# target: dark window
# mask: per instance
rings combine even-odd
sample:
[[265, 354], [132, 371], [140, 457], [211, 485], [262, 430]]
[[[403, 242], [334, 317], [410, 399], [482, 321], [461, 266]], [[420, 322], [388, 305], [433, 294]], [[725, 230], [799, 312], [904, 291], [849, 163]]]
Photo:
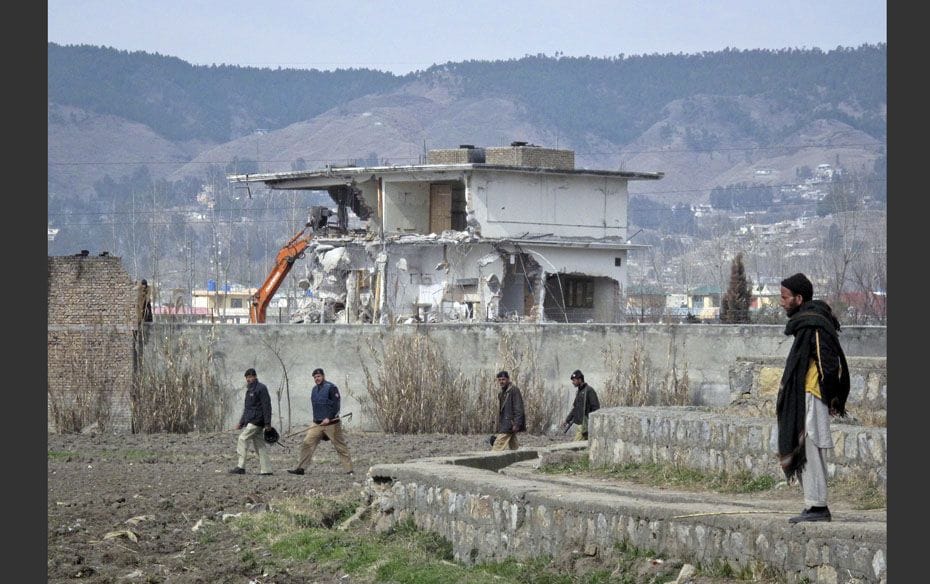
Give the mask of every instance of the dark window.
[[565, 277], [565, 308], [594, 308], [594, 280], [590, 278]]
[[620, 267], [622, 262], [622, 258], [618, 257], [615, 257], [615, 267]]
[[231, 299], [231, 308], [242, 308], [243, 304], [242, 299], [235, 298], [237, 299]]

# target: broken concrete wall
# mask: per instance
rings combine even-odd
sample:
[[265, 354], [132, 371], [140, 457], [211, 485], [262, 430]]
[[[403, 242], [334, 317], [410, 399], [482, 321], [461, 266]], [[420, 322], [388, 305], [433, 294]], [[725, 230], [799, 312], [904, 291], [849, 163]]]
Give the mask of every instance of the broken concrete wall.
[[429, 182], [384, 182], [384, 231], [386, 236], [411, 233], [422, 234], [429, 234], [429, 220], [430, 198]]
[[[553, 391], [564, 396], [564, 412], [570, 408], [569, 373], [576, 368], [583, 370], [587, 381], [597, 390], [620, 368], [628, 368], [634, 350], [641, 350], [649, 362], [654, 380], [662, 380], [671, 354], [679, 376], [687, 372], [694, 405], [726, 406], [730, 401], [729, 370], [738, 357], [759, 355], [786, 356], [792, 339], [785, 336], [781, 325], [717, 325], [555, 324], [486, 323], [476, 324], [436, 323], [387, 327], [367, 325], [304, 325], [268, 324], [261, 326], [179, 325], [172, 332], [192, 343], [213, 343], [215, 353], [224, 357], [215, 363], [217, 379], [226, 381], [240, 392], [230, 403], [241, 404], [241, 372], [251, 366], [256, 367], [263, 382], [272, 389], [283, 385], [285, 367], [291, 390], [291, 404], [295, 425], [310, 419], [309, 396], [312, 369], [323, 366], [329, 379], [343, 389], [345, 411], [354, 411], [353, 427], [376, 430], [376, 423], [360, 409], [366, 394], [365, 367], [374, 372], [378, 367], [374, 357], [379, 355], [387, 334], [427, 334], [445, 351], [446, 360], [474, 379], [491, 379], [500, 365], [499, 346], [504, 335], [517, 335], [538, 341], [535, 377], [545, 381], [543, 391]], [[886, 327], [849, 327], [844, 327], [840, 337], [848, 356], [886, 356]], [[271, 339], [278, 348], [280, 359], [267, 348]], [[610, 349], [620, 358], [609, 362], [605, 353]], [[152, 331], [157, 334], [160, 324], [154, 323]]]
[[522, 172], [485, 172], [473, 171], [469, 185], [468, 200], [484, 237], [491, 238], [521, 237], [527, 234], [550, 234], [557, 237], [609, 237], [626, 238], [628, 229], [627, 206], [627, 178], [574, 175], [544, 175]]
[[52, 256], [48, 258], [48, 350], [47, 357], [48, 403], [48, 430], [59, 431], [56, 419], [63, 421], [61, 430], [67, 431], [96, 422], [102, 430], [129, 431], [131, 426], [129, 401], [133, 372], [133, 354], [134, 332], [137, 325], [136, 311], [137, 289], [117, 257]]

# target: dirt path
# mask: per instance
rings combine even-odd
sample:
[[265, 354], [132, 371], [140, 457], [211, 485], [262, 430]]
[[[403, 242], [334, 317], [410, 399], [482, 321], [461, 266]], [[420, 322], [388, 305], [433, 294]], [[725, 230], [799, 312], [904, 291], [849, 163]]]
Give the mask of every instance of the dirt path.
[[[276, 498], [303, 496], [330, 496], [361, 491], [368, 466], [377, 463], [401, 462], [409, 459], [487, 449], [486, 436], [414, 435], [372, 434], [349, 430], [347, 436], [357, 472], [353, 478], [342, 473], [333, 447], [322, 442], [307, 475], [297, 476], [284, 472], [295, 465], [299, 443], [296, 438], [288, 440], [290, 449], [272, 448], [273, 476], [259, 476], [255, 454], [248, 455], [246, 475], [231, 475], [226, 472], [236, 464], [236, 432], [182, 435], [48, 435], [48, 582], [103, 582], [242, 583], [253, 582], [302, 583], [335, 581], [331, 573], [314, 573], [310, 564], [300, 574], [284, 573], [260, 577], [241, 562], [240, 540], [232, 530], [211, 530], [210, 538], [191, 530], [201, 518], [221, 522], [223, 514], [247, 513]], [[536, 447], [568, 439], [562, 436], [520, 436], [523, 444]]]

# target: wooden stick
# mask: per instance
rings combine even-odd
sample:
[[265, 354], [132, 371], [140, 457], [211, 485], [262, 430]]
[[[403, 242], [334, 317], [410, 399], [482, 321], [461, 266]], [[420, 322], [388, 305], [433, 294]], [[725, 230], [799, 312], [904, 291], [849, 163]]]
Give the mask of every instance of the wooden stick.
[[676, 519], [696, 517], [718, 515], [752, 514], [791, 514], [791, 512], [767, 511], [722, 511], [720, 512], [708, 512], [674, 516], [670, 519]]

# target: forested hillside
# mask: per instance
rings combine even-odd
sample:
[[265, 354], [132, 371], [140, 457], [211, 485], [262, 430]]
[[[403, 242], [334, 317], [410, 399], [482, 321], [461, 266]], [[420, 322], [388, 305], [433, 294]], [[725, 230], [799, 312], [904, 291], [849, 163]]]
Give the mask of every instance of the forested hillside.
[[[884, 139], [887, 73], [885, 45], [819, 50], [727, 50], [694, 55], [674, 54], [603, 58], [536, 55], [513, 60], [448, 63], [402, 77], [367, 69], [327, 71], [191, 65], [175, 57], [88, 46], [63, 46], [48, 43], [48, 95], [51, 102], [79, 107], [100, 114], [111, 114], [145, 124], [168, 139], [226, 141], [257, 129], [276, 129], [314, 116], [364, 95], [389, 92], [416, 79], [431, 84], [449, 83], [462, 97], [508, 96], [522, 102], [532, 122], [558, 130], [563, 136], [576, 138], [591, 133], [622, 145], [631, 141], [662, 117], [662, 110], [672, 101], [699, 94], [726, 96], [765, 96], [786, 110], [807, 112], [798, 121], [798, 126], [814, 119], [835, 119], [880, 139]], [[781, 137], [767, 134], [766, 124], [734, 111], [740, 122], [761, 139], [772, 140]], [[797, 128], [784, 128], [783, 136]]]
[[[662, 181], [631, 183], [630, 224], [643, 230], [635, 241], [654, 244], [651, 266], [667, 265], [697, 240], [723, 241], [751, 222], [767, 224], [804, 217], [824, 217], [848, 209], [885, 212], [887, 46], [883, 44], [834, 49], [732, 50], [694, 54], [619, 55], [609, 58], [534, 55], [518, 59], [447, 63], [402, 76], [366, 69], [328, 71], [192, 65], [175, 57], [91, 46], [64, 46], [48, 44], [48, 226], [59, 230], [49, 245], [50, 255], [103, 250], [122, 256], [135, 277], [159, 272], [164, 285], [190, 287], [224, 271], [231, 280], [255, 286], [279, 246], [304, 222], [308, 204], [320, 204], [319, 195], [245, 192], [226, 182], [225, 173], [283, 171], [351, 162], [411, 164], [429, 149], [468, 144], [495, 146], [521, 139], [539, 145], [573, 149], [577, 167], [664, 172]], [[643, 268], [643, 278], [661, 281], [681, 276]], [[749, 252], [746, 265], [755, 266], [756, 256]]]

